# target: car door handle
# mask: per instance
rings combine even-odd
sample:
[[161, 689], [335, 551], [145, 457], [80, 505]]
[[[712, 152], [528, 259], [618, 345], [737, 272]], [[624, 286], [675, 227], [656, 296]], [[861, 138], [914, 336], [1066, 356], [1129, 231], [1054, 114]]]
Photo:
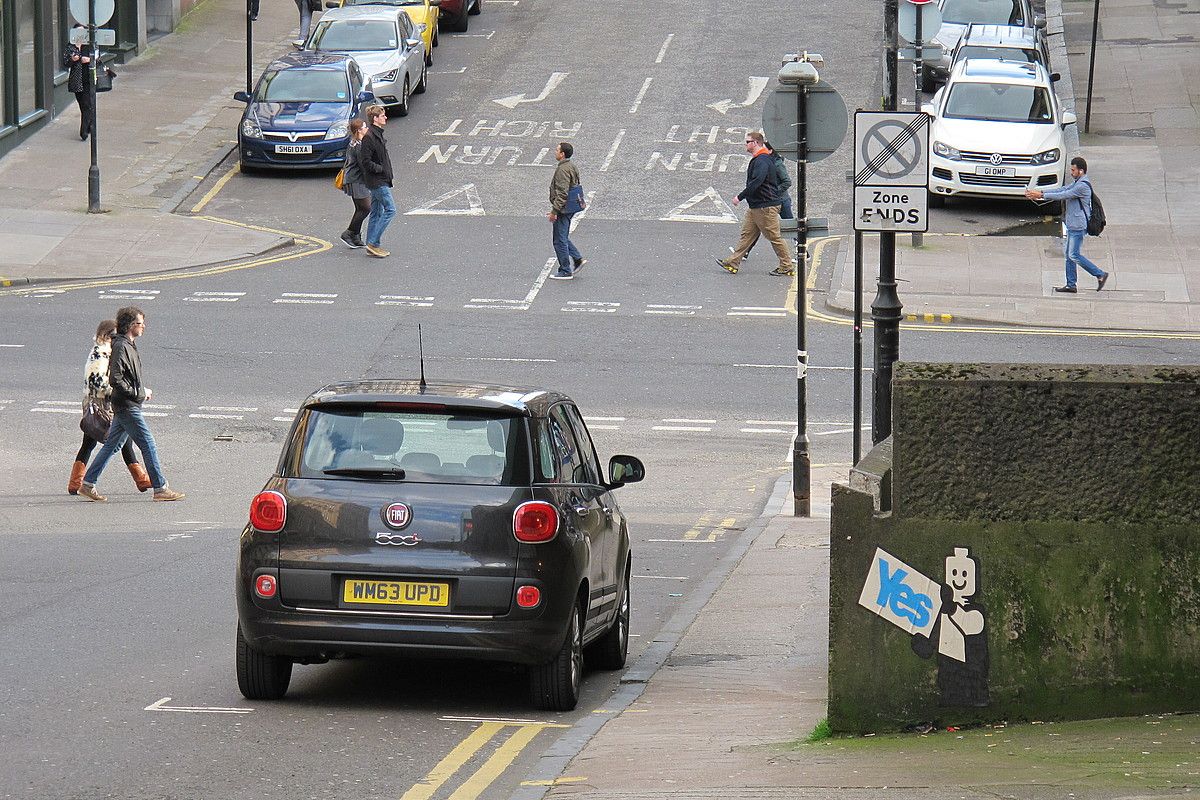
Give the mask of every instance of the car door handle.
[[576, 515], [580, 517], [586, 517], [590, 510], [588, 506], [584, 505], [577, 505], [573, 507], [573, 508]]

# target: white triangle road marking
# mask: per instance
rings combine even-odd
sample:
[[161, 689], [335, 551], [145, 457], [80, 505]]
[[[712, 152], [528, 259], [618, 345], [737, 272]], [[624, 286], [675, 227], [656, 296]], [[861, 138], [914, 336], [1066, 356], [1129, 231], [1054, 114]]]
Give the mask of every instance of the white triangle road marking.
[[[445, 193], [424, 205], [405, 212], [406, 215], [444, 215], [467, 216], [483, 216], [485, 213], [477, 187], [474, 183], [470, 183]], [[445, 207], [448, 202], [459, 196], [464, 197], [469, 207], [467, 208]]]
[[[704, 191], [693, 196], [659, 219], [663, 221], [676, 221], [733, 224], [738, 222], [738, 218], [731, 207], [720, 195], [715, 188], [710, 186]], [[714, 213], [689, 213], [698, 206], [706, 206], [709, 200], [712, 204]]]

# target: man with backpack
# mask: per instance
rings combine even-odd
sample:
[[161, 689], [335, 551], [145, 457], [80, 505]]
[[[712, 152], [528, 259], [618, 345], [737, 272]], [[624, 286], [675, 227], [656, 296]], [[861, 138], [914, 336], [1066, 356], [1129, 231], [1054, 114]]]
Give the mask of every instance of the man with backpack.
[[1056, 189], [1046, 190], [1026, 189], [1025, 196], [1032, 200], [1064, 200], [1064, 224], [1066, 229], [1065, 260], [1066, 284], [1061, 287], [1055, 287], [1054, 291], [1061, 293], [1077, 293], [1077, 265], [1098, 279], [1097, 291], [1103, 289], [1109, 277], [1109, 273], [1102, 270], [1080, 253], [1085, 234], [1099, 235], [1104, 225], [1103, 216], [1098, 197], [1093, 202], [1094, 194], [1089, 180], [1086, 175], [1087, 163], [1084, 158], [1076, 156], [1070, 161], [1070, 173], [1075, 180], [1071, 185]]

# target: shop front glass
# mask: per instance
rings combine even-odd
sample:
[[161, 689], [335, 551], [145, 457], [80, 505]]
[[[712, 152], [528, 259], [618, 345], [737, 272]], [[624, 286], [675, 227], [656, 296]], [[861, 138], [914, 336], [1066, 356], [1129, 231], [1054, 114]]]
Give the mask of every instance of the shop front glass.
[[37, 26], [38, 6], [37, 0], [14, 0], [16, 44], [17, 110], [19, 119], [26, 117], [38, 109], [38, 78]]

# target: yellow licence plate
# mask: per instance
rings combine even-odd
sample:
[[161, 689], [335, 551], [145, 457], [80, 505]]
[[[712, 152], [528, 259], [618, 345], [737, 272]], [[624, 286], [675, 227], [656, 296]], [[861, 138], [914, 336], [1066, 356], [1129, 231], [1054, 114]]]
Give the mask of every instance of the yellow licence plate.
[[343, 602], [354, 603], [432, 607], [447, 607], [449, 603], [449, 585], [444, 583], [365, 580], [347, 579], [343, 585]]

